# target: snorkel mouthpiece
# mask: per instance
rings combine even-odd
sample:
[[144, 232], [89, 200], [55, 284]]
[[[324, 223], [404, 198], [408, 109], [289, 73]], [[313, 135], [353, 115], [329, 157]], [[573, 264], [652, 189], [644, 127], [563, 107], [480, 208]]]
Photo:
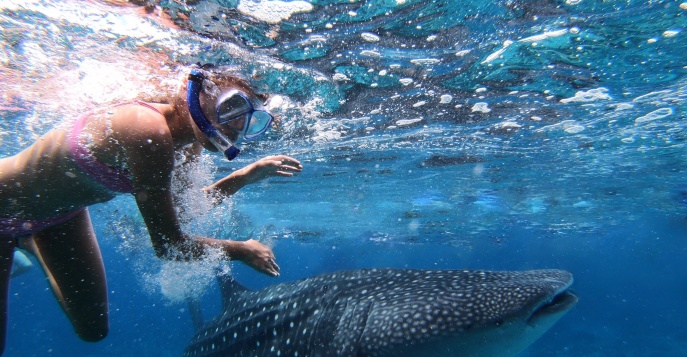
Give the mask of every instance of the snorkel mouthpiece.
[[203, 87], [203, 83], [205, 76], [201, 70], [193, 69], [188, 77], [187, 96], [187, 101], [190, 114], [196, 125], [212, 144], [220, 151], [221, 151], [228, 160], [233, 160], [240, 152], [233, 142], [222, 133], [216, 129], [206, 117], [202, 111], [199, 98]]

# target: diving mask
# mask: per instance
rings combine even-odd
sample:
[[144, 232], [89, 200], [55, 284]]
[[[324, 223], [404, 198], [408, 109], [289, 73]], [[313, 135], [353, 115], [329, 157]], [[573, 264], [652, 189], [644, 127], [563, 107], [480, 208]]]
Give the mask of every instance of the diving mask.
[[251, 140], [265, 133], [274, 119], [272, 115], [260, 106], [256, 107], [246, 94], [238, 90], [231, 90], [220, 96], [215, 109], [218, 120], [217, 124], [225, 126], [239, 133], [238, 141], [233, 141], [216, 128], [203, 114], [200, 103], [200, 95], [206, 77], [202, 71], [194, 69], [189, 75], [188, 80], [187, 99], [189, 111], [193, 120], [201, 131], [215, 147], [223, 153], [228, 160], [232, 160], [239, 154], [240, 150], [237, 146], [241, 139]]
[[250, 140], [263, 134], [268, 130], [273, 120], [273, 116], [262, 107], [255, 108], [252, 101], [242, 92], [238, 90], [231, 90], [221, 96], [216, 107], [216, 112], [218, 120], [218, 124], [227, 126], [240, 133], [246, 140]]

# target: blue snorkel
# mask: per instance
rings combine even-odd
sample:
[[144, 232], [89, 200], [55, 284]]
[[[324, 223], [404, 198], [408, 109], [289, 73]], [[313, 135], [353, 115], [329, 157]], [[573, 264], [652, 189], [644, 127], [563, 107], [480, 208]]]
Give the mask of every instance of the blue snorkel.
[[200, 103], [200, 94], [202, 90], [205, 77], [201, 70], [193, 69], [188, 77], [187, 96], [188, 109], [192, 118], [199, 129], [218, 150], [221, 151], [228, 160], [232, 160], [238, 155], [240, 151], [229, 138], [215, 128], [212, 124], [206, 117], [202, 111]]

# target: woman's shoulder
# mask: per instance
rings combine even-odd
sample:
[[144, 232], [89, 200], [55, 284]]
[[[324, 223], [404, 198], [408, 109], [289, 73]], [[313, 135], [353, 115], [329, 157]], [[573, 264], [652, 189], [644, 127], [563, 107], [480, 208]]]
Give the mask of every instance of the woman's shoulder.
[[170, 109], [168, 104], [148, 103], [146, 102], [136, 101], [117, 106], [112, 123], [112, 129], [116, 132], [124, 134], [132, 134], [140, 132], [144, 132], [165, 134], [169, 132], [168, 117]]

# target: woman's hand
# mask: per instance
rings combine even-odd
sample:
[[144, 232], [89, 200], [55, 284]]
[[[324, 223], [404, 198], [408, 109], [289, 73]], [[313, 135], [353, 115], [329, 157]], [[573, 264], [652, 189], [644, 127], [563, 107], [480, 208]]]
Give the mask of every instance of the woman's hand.
[[274, 277], [279, 276], [279, 271], [280, 269], [275, 260], [274, 254], [270, 248], [253, 239], [242, 242], [240, 248], [236, 249], [234, 253], [229, 253], [231, 259], [241, 260], [244, 263], [258, 271]]
[[283, 155], [277, 156], [269, 156], [261, 159], [231, 174], [209, 186], [205, 187], [204, 190], [207, 194], [213, 194], [217, 193], [223, 196], [231, 196], [246, 185], [258, 182], [266, 178], [275, 176], [292, 177], [296, 173], [302, 171], [302, 166], [299, 161], [291, 157]]
[[188, 258], [197, 259], [202, 259], [208, 247], [221, 249], [225, 257], [230, 260], [236, 260], [241, 261], [259, 272], [275, 277], [279, 276], [279, 267], [276, 263], [274, 254], [270, 248], [255, 240], [251, 239], [246, 241], [222, 240], [199, 236], [193, 236], [190, 252], [184, 252], [189, 254]]
[[265, 157], [242, 169], [247, 184], [258, 182], [266, 178], [275, 176], [290, 177], [294, 176], [294, 173], [301, 172], [303, 167], [299, 161], [291, 157], [283, 155]]

